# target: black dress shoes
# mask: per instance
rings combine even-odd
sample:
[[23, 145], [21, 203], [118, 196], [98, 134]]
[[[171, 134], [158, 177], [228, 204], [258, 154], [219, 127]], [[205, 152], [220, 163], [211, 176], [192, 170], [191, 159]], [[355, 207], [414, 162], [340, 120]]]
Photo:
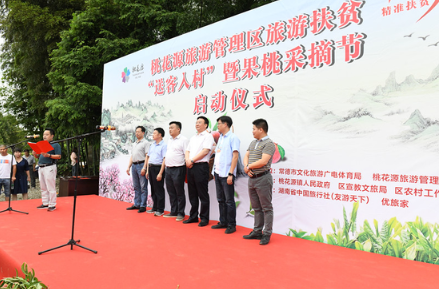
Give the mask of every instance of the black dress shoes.
[[226, 234], [230, 234], [236, 232], [236, 227], [237, 226], [229, 225], [225, 231]]
[[126, 208], [126, 210], [137, 210], [140, 208], [134, 205], [133, 205], [130, 207]]
[[260, 243], [258, 244], [263, 245], [267, 245], [269, 243], [271, 235], [263, 235], [261, 241], [260, 239]]
[[144, 207], [140, 207], [138, 211], [138, 213], [141, 213], [146, 212], [146, 208]]
[[208, 225], [209, 223], [209, 221], [207, 220], [202, 220], [198, 225], [199, 227], [203, 227]]
[[188, 220], [184, 220], [183, 223], [185, 224], [194, 223], [198, 223], [198, 219], [186, 219]]
[[263, 232], [259, 232], [251, 231], [249, 235], [244, 235], [243, 238], [246, 239], [254, 239], [261, 240], [263, 236], [262, 233]]
[[219, 222], [215, 225], [211, 226], [212, 229], [216, 229], [227, 228], [227, 225]]

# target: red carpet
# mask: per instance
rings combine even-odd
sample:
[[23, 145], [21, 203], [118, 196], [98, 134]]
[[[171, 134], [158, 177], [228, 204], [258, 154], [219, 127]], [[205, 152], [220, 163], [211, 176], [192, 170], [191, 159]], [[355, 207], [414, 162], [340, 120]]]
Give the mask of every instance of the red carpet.
[[[76, 246], [71, 252], [70, 246], [39, 255], [38, 252], [67, 243], [71, 236], [72, 197], [58, 198], [57, 211], [36, 210], [41, 200], [33, 200], [12, 202], [13, 209], [29, 212], [29, 215], [10, 212], [0, 214], [0, 274], [7, 275], [11, 268], [26, 262], [36, 271], [36, 276], [52, 289], [87, 288], [182, 288], [375, 288], [437, 288], [435, 277], [439, 272], [439, 266], [368, 253], [274, 234], [269, 245], [260, 247], [257, 240], [244, 240], [241, 236], [251, 231], [247, 228], [238, 227], [237, 232], [230, 235], [224, 234], [223, 230], [213, 230], [208, 227], [199, 228], [196, 224], [183, 224], [174, 220], [125, 210], [128, 204], [95, 196], [79, 196], [77, 203], [77, 216], [75, 226], [75, 239], [81, 239], [80, 244], [98, 251], [97, 255]], [[0, 204], [0, 210], [7, 208], [7, 202]], [[210, 225], [216, 224], [215, 220]]]

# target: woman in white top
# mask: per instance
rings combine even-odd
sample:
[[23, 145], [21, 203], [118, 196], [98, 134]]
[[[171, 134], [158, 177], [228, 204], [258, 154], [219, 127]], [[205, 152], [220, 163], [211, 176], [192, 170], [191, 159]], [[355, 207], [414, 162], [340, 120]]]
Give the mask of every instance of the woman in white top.
[[79, 165], [77, 161], [78, 161], [77, 154], [77, 150], [78, 149], [74, 148], [70, 156], [72, 169], [72, 176], [77, 176], [75, 175], [79, 174]]

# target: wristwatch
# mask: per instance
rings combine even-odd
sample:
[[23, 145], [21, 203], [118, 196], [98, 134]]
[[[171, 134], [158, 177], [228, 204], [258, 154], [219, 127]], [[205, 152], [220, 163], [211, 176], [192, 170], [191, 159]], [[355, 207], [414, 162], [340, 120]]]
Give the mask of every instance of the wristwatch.
[[228, 176], [233, 176], [233, 173], [230, 173], [229, 171]]

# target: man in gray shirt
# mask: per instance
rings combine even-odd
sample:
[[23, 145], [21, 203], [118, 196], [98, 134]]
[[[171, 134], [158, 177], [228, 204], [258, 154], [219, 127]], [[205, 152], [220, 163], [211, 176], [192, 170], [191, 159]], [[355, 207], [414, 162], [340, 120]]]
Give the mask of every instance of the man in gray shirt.
[[35, 160], [34, 156], [30, 154], [28, 149], [25, 149], [23, 158], [27, 160], [29, 167], [29, 172], [31, 180], [31, 187], [34, 188], [36, 187], [35, 182]]
[[127, 174], [130, 175], [130, 168], [132, 173], [133, 185], [135, 193], [134, 204], [126, 210], [138, 210], [138, 213], [146, 212], [146, 203], [148, 194], [147, 189], [148, 182], [145, 176], [146, 172], [145, 163], [147, 159], [147, 155], [149, 148], [149, 144], [144, 137], [146, 131], [145, 127], [141, 126], [136, 126], [135, 134], [137, 139], [133, 146], [132, 152], [127, 170]]
[[244, 158], [244, 171], [250, 177], [248, 181], [248, 188], [251, 205], [255, 212], [254, 225], [253, 231], [248, 235], [243, 235], [244, 239], [255, 239], [260, 240], [260, 245], [265, 245], [269, 243], [272, 232], [273, 220], [272, 191], [273, 183], [273, 179], [270, 172], [272, 160], [276, 148], [273, 142], [267, 135], [268, 129], [268, 124], [266, 120], [262, 119], [258, 119], [253, 122], [253, 135], [255, 139], [251, 143]]

